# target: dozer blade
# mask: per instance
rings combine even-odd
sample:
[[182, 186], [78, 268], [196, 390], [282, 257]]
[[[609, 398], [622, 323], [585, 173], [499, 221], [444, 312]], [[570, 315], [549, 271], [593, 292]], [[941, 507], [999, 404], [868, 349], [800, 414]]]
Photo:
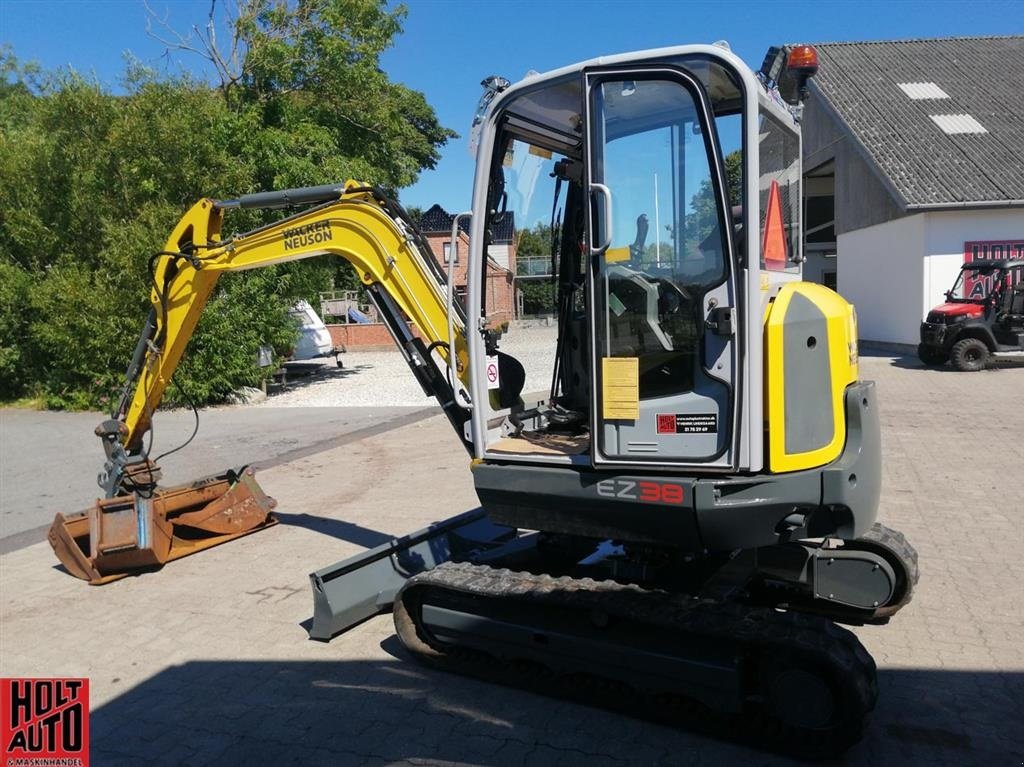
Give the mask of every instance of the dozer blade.
[[189, 484], [156, 491], [150, 496], [136, 494], [98, 500], [91, 509], [69, 515], [57, 514], [47, 537], [58, 558], [69, 573], [94, 585], [104, 584], [141, 570], [158, 568], [166, 563], [276, 524], [270, 512], [277, 502], [265, 494], [256, 481], [253, 470], [248, 468], [238, 472], [232, 471]]
[[490, 522], [483, 508], [463, 513], [410, 534], [387, 542], [310, 574], [314, 603], [314, 613], [310, 630], [310, 639], [325, 641], [371, 617], [391, 609], [395, 596], [409, 578], [451, 560], [473, 555], [483, 558], [482, 552], [499, 548], [515, 540], [516, 530]]

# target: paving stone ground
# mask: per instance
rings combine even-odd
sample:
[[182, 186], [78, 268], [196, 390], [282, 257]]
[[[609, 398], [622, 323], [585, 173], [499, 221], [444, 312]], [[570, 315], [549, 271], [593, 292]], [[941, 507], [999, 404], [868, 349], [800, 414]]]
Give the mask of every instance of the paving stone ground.
[[[281, 526], [167, 566], [163, 571], [93, 588], [60, 572], [45, 542], [0, 557], [0, 673], [4, 676], [88, 676], [92, 687], [92, 764], [470, 764], [493, 765], [603, 764], [783, 765], [784, 759], [602, 711], [426, 670], [411, 662], [395, 639], [389, 615], [373, 619], [329, 643], [308, 641], [304, 624], [311, 614], [308, 572], [476, 504], [466, 461], [445, 420], [437, 417], [267, 470], [259, 478], [268, 492], [280, 500]], [[867, 736], [840, 763], [852, 765], [1013, 765], [1024, 764], [1024, 366], [971, 374], [924, 369], [908, 358], [864, 357], [861, 376], [878, 380], [884, 432], [883, 521], [903, 531], [920, 552], [922, 576], [914, 601], [887, 626], [855, 629], [878, 663], [881, 697]]]

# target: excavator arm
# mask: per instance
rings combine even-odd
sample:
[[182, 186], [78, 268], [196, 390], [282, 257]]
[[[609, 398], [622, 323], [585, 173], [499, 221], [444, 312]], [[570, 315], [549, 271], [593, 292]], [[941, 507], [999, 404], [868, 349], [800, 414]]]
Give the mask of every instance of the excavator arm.
[[[85, 512], [66, 516], [58, 514], [48, 537], [58, 556], [71, 573], [100, 584], [140, 567], [157, 565], [272, 524], [273, 500], [264, 495], [249, 471], [228, 473], [186, 486], [157, 490], [159, 472], [146, 453], [143, 439], [221, 274], [329, 254], [343, 258], [354, 267], [426, 395], [435, 396], [467, 449], [473, 450], [463, 428], [468, 418], [468, 361], [465, 311], [451, 296], [450, 286], [425, 240], [400, 206], [373, 187], [351, 181], [346, 184], [254, 194], [230, 200], [201, 199], [179, 220], [164, 246], [150, 261], [153, 276], [152, 307], [136, 347], [117, 408], [95, 431], [102, 439], [107, 459], [98, 480], [107, 497]], [[274, 208], [306, 206], [297, 213], [251, 231], [221, 238], [224, 215], [234, 208]], [[422, 339], [411, 332], [406, 317], [418, 327]]]
[[[181, 359], [208, 300], [222, 274], [328, 254], [339, 256], [352, 264], [426, 393], [436, 396], [461, 437], [467, 411], [455, 401], [457, 382], [448, 380], [429, 357], [435, 349], [447, 366], [451, 364], [449, 345], [454, 340], [456, 376], [465, 384], [467, 357], [464, 316], [459, 305], [448, 300], [444, 276], [427, 245], [400, 207], [375, 189], [349, 181], [343, 189], [336, 186], [255, 194], [228, 201], [200, 200], [178, 222], [160, 254], [154, 257], [153, 308], [144, 326], [115, 416], [97, 431], [108, 443], [107, 479], [100, 481], [109, 494], [115, 491], [119, 474], [113, 437], [125, 448], [121, 463], [141, 454], [143, 437]], [[221, 239], [221, 229], [225, 213], [233, 208], [264, 208], [296, 203], [296, 199], [315, 206], [247, 233]], [[408, 317], [420, 330], [423, 342], [410, 334], [403, 318]], [[449, 336], [449, 311], [453, 316]]]

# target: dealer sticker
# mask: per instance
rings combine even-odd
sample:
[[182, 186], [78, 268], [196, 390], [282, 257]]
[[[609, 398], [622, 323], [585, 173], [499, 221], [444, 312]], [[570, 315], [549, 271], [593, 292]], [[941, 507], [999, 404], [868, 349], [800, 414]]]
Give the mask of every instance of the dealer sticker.
[[718, 434], [717, 414], [710, 413], [708, 414], [656, 414], [657, 434]]
[[1, 678], [0, 684], [0, 767], [42, 767], [50, 765], [64, 767], [89, 767], [89, 680], [78, 678]]

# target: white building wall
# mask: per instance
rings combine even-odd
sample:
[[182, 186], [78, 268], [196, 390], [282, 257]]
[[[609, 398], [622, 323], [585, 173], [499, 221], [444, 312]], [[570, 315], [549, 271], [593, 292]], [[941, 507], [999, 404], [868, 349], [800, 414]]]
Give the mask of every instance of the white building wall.
[[505, 269], [509, 269], [509, 244], [492, 244], [488, 246], [488, 256]]
[[925, 242], [925, 215], [918, 214], [838, 235], [837, 244], [838, 258], [837, 291], [856, 306], [859, 334], [862, 340], [916, 345], [919, 340], [919, 325], [922, 319], [921, 309]]
[[991, 240], [1024, 240], [1024, 211], [1019, 209], [971, 210], [962, 209], [917, 214], [839, 235], [837, 244], [838, 258], [838, 291], [857, 307], [860, 337], [864, 340], [915, 345], [919, 342], [919, 324], [931, 308], [944, 302], [944, 292], [951, 287], [962, 264], [965, 242]]
[[933, 307], [945, 301], [944, 292], [951, 288], [963, 262], [964, 243], [968, 241], [993, 240], [1009, 240], [1024, 241], [1024, 209], [1012, 209], [971, 211], [967, 210], [934, 212], [925, 214], [925, 254], [922, 317]]

